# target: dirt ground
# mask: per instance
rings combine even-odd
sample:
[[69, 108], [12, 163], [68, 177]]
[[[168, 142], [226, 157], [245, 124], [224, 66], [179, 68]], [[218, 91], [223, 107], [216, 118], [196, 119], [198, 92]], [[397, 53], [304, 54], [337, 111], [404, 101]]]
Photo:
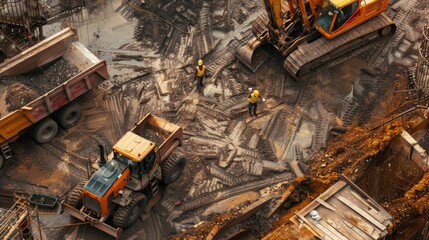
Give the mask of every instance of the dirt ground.
[[[269, 46], [264, 48], [269, 58], [255, 73], [249, 70], [237, 60], [233, 52], [252, 38], [251, 21], [264, 11], [263, 2], [258, 0], [246, 1], [239, 0], [203, 1], [106, 0], [91, 8], [64, 19], [77, 28], [80, 41], [98, 57], [106, 60], [111, 79], [77, 100], [83, 108], [83, 117], [76, 127], [60, 131], [53, 141], [41, 146], [25, 135], [12, 145], [15, 156], [1, 171], [1, 189], [27, 193], [38, 192], [49, 193], [63, 200], [70, 189], [86, 177], [86, 164], [98, 157], [98, 143], [109, 148], [129, 129], [149, 111], [184, 127], [184, 143], [180, 150], [187, 156], [187, 166], [179, 179], [165, 188], [161, 201], [124, 232], [124, 239], [312, 239], [311, 233], [290, 224], [290, 217], [337, 181], [342, 173], [350, 178], [394, 216], [387, 239], [417, 239], [427, 224], [427, 174], [395, 158], [399, 153], [389, 147], [390, 141], [404, 130], [409, 130], [423, 120], [421, 111], [415, 111], [401, 119], [382, 125], [384, 121], [419, 104], [426, 105], [427, 99], [419, 100], [415, 91], [400, 91], [410, 89], [409, 71], [417, 59], [422, 27], [426, 21], [428, 1], [406, 0], [391, 1], [386, 13], [399, 26], [394, 37], [374, 44], [368, 49], [336, 65], [324, 65], [297, 82], [284, 71], [282, 56]], [[107, 235], [89, 226], [50, 228], [74, 222], [68, 215], [40, 215], [43, 231], [49, 239], [110, 239]], [[246, 94], [249, 87], [257, 88], [267, 101], [259, 105], [257, 118], [248, 118]], [[209, 71], [202, 94], [196, 90], [193, 75], [194, 66], [201, 57]], [[2, 91], [0, 98], [6, 102], [0, 106], [2, 117], [8, 106], [21, 101], [19, 97], [11, 99]], [[59, 29], [59, 23], [47, 26], [45, 32], [52, 34]], [[285, 191], [291, 193], [287, 199], [278, 203]], [[61, 82], [45, 73], [50, 83]], [[0, 87], [7, 87], [8, 83], [3, 78]]]

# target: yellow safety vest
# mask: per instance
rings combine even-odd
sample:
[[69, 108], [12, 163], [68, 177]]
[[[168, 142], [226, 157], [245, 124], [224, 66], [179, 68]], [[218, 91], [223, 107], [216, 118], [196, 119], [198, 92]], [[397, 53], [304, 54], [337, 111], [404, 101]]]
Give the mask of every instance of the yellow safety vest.
[[249, 97], [248, 95], [248, 101], [251, 103], [256, 103], [258, 99], [258, 96], [257, 96], [252, 93], [251, 93]]
[[205, 66], [203, 65], [201, 70], [198, 66], [196, 67], [197, 71], [197, 72], [196, 76], [199, 77], [203, 77], [205, 74]]

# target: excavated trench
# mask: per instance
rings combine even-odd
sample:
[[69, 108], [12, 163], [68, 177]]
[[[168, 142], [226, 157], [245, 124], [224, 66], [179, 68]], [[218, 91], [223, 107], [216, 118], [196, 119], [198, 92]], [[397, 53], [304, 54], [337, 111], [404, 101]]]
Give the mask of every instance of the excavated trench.
[[[67, 130], [62, 130], [53, 142], [42, 146], [36, 145], [29, 139], [20, 139], [16, 144], [16, 161], [7, 163], [7, 172], [20, 179], [50, 187], [19, 187], [27, 192], [41, 191], [54, 194], [63, 199], [67, 192], [85, 176], [88, 158], [95, 160], [98, 154], [96, 144], [104, 144], [109, 148], [146, 113], [151, 112], [184, 127], [184, 145], [182, 150], [188, 156], [188, 165], [179, 180], [167, 188], [160, 203], [123, 234], [125, 239], [164, 239], [195, 227], [226, 210], [240, 210], [233, 202], [246, 203], [261, 198], [261, 189], [281, 184], [285, 188], [297, 175], [309, 173], [313, 167], [340, 173], [346, 166], [353, 165], [357, 158], [349, 158], [333, 169], [330, 158], [318, 165], [312, 161], [321, 148], [325, 149], [332, 139], [330, 133], [335, 126], [342, 133], [346, 127], [355, 126], [356, 119], [368, 121], [369, 116], [385, 113], [375, 100], [385, 88], [383, 84], [390, 84], [398, 66], [391, 67], [387, 74], [366, 74], [359, 70], [368, 66], [382, 68], [387, 64], [402, 62], [392, 52], [397, 45], [405, 42], [406, 20], [410, 10], [399, 2], [387, 12], [400, 25], [397, 37], [343, 63], [334, 68], [322, 67], [299, 83], [284, 73], [281, 56], [272, 53], [257, 72], [252, 73], [237, 62], [233, 52], [252, 36], [249, 23], [263, 8], [262, 1], [144, 1], [128, 1], [112, 0], [83, 14], [84, 18], [71, 16], [69, 20], [78, 28], [80, 39], [94, 53], [108, 62], [111, 79], [105, 84], [77, 101], [83, 106], [83, 118], [77, 127]], [[418, 150], [411, 152], [403, 141], [395, 138], [386, 150], [365, 161], [371, 167], [355, 182], [380, 204], [398, 201], [424, 178], [424, 173], [410, 157], [415, 157]], [[77, 239], [108, 239], [106, 235], [88, 225], [74, 228], [47, 229], [45, 234], [54, 239], [61, 239], [65, 236]], [[257, 87], [268, 101], [259, 108], [261, 118], [253, 119], [246, 118], [246, 92], [249, 87]], [[259, 235], [247, 229], [266, 230], [279, 215], [270, 218], [252, 217], [242, 224], [236, 224], [234, 232], [251, 232], [246, 237]], [[203, 93], [196, 93], [192, 75], [194, 64], [198, 58], [203, 58], [210, 73]], [[424, 149], [429, 148], [429, 137], [424, 126], [410, 133]], [[409, 236], [419, 231], [412, 228], [413, 224], [427, 224], [420, 216], [397, 228]], [[70, 223], [68, 216], [43, 216], [42, 221], [44, 226]], [[16, 189], [16, 185], [8, 183], [1, 186]], [[127, 3], [140, 6], [139, 10], [129, 7]], [[288, 202], [280, 209], [287, 209], [292, 202]], [[302, 195], [307, 196], [306, 189], [302, 189]], [[414, 239], [403, 237], [397, 235], [399, 239]]]
[[[416, 163], [410, 158], [413, 150], [409, 148], [404, 147], [404, 140], [401, 136], [397, 136], [392, 142], [386, 150], [380, 153], [372, 159], [367, 159], [371, 162], [371, 167], [367, 168], [364, 175], [356, 181], [356, 184], [375, 200], [380, 203], [392, 201], [403, 196], [407, 191], [421, 180], [425, 171]], [[429, 134], [426, 132], [422, 139], [416, 139], [418, 142], [423, 141], [429, 137]]]

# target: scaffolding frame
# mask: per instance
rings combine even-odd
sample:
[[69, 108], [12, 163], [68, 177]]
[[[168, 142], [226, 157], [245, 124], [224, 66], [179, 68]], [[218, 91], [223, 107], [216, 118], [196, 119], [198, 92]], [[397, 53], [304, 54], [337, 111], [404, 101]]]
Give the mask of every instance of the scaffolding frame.
[[[40, 240], [42, 240], [42, 235], [40, 225], [38, 210], [37, 206], [32, 210], [28, 201], [24, 196], [19, 196], [14, 193], [14, 202], [13, 206], [6, 211], [0, 218], [0, 239], [12, 239], [39, 240], [39, 238], [34, 238], [34, 234], [37, 230], [39, 232]], [[31, 217], [32, 215], [36, 215], [37, 221], [36, 229], [32, 232], [32, 223], [34, 223]]]

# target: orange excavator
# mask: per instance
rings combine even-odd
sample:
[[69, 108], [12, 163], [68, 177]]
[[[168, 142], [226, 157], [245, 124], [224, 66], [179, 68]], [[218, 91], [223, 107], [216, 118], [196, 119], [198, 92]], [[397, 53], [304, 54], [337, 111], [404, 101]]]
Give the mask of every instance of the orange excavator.
[[346, 58], [361, 52], [375, 40], [393, 35], [396, 30], [396, 26], [384, 12], [387, 8], [388, 0], [264, 0], [266, 13], [259, 16], [253, 21], [252, 30], [256, 36], [237, 51], [236, 55], [242, 63], [254, 71], [264, 62], [260, 59], [261, 54], [257, 54], [255, 50], [263, 44], [272, 44], [285, 58], [284, 67], [292, 76], [296, 78], [309, 72], [322, 64]]

